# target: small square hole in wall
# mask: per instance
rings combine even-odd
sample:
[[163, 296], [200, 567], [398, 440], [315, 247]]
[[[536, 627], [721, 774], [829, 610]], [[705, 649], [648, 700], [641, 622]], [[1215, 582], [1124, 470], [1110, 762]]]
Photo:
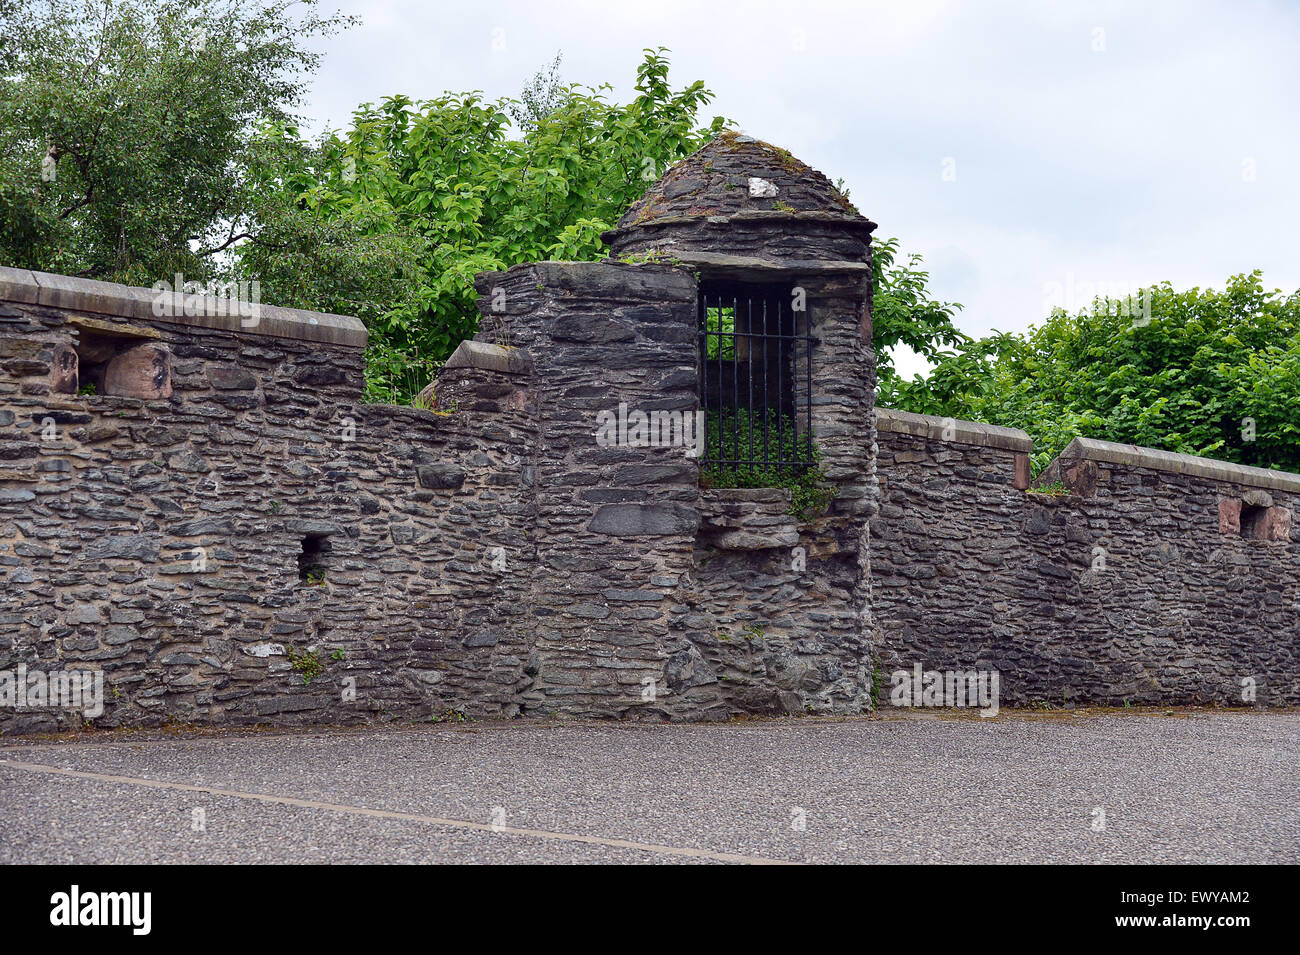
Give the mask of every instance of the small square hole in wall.
[[[60, 384], [53, 390], [78, 391], [85, 393], [148, 399], [165, 399], [172, 395], [170, 352], [164, 344], [146, 337], [121, 334], [107, 334], [81, 327], [75, 350], [74, 371], [70, 373], [60, 366]], [[69, 379], [77, 383], [68, 386]], [[61, 361], [68, 357], [60, 354]]]
[[1269, 507], [1247, 504], [1243, 503], [1240, 512], [1240, 535], [1244, 538], [1259, 540], [1266, 539], [1267, 518]]
[[330, 551], [329, 537], [325, 535], [309, 534], [302, 539], [302, 550], [298, 557], [299, 581], [315, 585], [324, 583], [327, 557]]

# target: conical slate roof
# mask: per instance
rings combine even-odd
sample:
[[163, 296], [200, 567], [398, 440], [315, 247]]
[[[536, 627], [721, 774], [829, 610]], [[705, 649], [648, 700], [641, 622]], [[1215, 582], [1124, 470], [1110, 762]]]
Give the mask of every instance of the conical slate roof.
[[[672, 166], [618, 222], [619, 229], [668, 216], [714, 216], [756, 211], [821, 212], [859, 219], [863, 218], [824, 174], [808, 166], [783, 149], [735, 132], [724, 132], [691, 156]], [[757, 196], [750, 187], [750, 179], [763, 179], [771, 188], [757, 185]]]
[[[771, 254], [779, 254], [778, 236], [821, 236], [840, 249], [825, 248], [830, 257], [860, 259], [862, 254], [841, 246], [844, 239], [865, 243], [875, 224], [864, 218], [824, 174], [806, 165], [784, 149], [736, 132], [724, 132], [692, 155], [673, 166], [621, 217], [616, 228], [604, 236], [614, 254], [691, 247], [726, 252], [742, 250], [730, 247], [730, 233], [752, 254], [761, 246]], [[810, 255], [809, 249], [802, 249], [800, 256]]]

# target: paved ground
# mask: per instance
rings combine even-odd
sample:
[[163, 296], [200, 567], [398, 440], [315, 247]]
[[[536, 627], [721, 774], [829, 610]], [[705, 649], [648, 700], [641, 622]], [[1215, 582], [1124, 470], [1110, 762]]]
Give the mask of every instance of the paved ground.
[[[184, 739], [121, 736], [53, 744], [0, 740], [0, 861], [7, 862], [890, 862], [1299, 862], [1300, 854], [1300, 713], [1076, 713], [980, 717], [786, 721], [702, 726], [579, 724], [461, 724], [399, 729], [227, 734]], [[195, 809], [203, 810], [203, 830], [194, 828]]]

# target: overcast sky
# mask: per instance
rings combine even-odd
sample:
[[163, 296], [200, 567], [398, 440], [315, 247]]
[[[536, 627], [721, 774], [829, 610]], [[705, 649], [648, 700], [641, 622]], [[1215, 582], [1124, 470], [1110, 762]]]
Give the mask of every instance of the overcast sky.
[[[371, 0], [338, 6], [362, 17], [362, 25], [319, 45], [326, 55], [305, 107], [313, 128], [344, 125], [356, 104], [396, 93], [422, 99], [450, 90], [513, 96], [561, 50], [565, 82], [611, 83], [622, 102], [629, 97], [643, 47], [670, 47], [674, 87], [700, 79], [718, 96], [707, 112], [728, 116], [749, 134], [782, 146], [835, 180], [843, 176], [860, 211], [925, 259], [936, 296], [964, 304], [957, 323], [969, 334], [1021, 330], [1044, 317], [1051, 303], [1085, 306], [1088, 287], [1132, 288], [1167, 279], [1177, 287], [1222, 286], [1228, 275], [1260, 268], [1267, 286], [1295, 291], [1300, 280], [1300, 2], [891, 2], [887, 3], [565, 2]], [[899, 369], [907, 374], [925, 366], [903, 356]]]

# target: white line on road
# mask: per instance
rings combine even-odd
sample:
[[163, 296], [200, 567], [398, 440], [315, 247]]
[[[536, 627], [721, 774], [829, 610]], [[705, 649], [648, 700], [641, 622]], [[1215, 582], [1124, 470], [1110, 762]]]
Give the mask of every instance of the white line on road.
[[497, 826], [460, 820], [280, 796], [193, 785], [143, 778], [82, 771], [5, 759], [0, 759], [0, 766], [40, 773], [167, 790], [199, 793], [258, 801], [266, 803], [337, 812], [466, 830], [487, 831], [499, 834], [637, 850], [669, 855], [725, 862], [764, 865], [799, 864], [790, 861], [690, 848], [550, 831]]

